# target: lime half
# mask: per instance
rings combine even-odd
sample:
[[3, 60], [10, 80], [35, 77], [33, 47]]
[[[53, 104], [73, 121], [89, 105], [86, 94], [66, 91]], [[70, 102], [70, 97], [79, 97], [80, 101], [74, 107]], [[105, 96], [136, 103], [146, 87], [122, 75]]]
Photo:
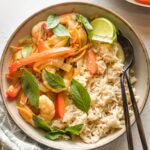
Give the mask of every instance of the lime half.
[[117, 36], [116, 33], [116, 29], [113, 23], [107, 19], [105, 18], [98, 18], [94, 19], [91, 23], [92, 27], [93, 25], [93, 30], [91, 31], [89, 31], [89, 36], [92, 40], [101, 41], [99, 42], [113, 43], [114, 39], [115, 41]]

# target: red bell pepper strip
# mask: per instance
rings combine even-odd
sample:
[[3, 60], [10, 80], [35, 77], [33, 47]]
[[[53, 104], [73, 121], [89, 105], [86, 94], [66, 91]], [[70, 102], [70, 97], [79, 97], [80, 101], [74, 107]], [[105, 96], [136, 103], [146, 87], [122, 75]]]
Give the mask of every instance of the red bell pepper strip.
[[37, 53], [25, 58], [19, 59], [21, 60], [17, 61], [9, 66], [9, 71], [12, 72], [17, 71], [17, 69], [25, 65], [31, 64], [31, 63], [40, 61], [50, 59], [48, 58], [52, 58], [61, 57], [62, 56], [73, 52], [73, 49], [66, 47], [63, 47], [59, 48], [55, 48], [41, 52], [42, 53]]
[[19, 93], [21, 89], [21, 84], [19, 83], [17, 83], [15, 87], [12, 85], [9, 86], [6, 92], [6, 96], [11, 99], [13, 99], [18, 96]]
[[12, 79], [19, 78], [22, 74], [22, 72], [20, 71], [16, 71], [11, 73], [10, 72], [6, 73], [6, 78], [8, 79]]

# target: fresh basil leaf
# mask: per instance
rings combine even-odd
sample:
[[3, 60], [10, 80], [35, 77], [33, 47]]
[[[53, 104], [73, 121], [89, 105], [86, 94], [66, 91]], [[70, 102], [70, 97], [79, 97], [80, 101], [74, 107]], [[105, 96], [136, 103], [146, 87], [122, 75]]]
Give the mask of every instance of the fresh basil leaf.
[[65, 36], [66, 37], [70, 37], [70, 34], [67, 28], [64, 26], [60, 24], [58, 25], [54, 28], [53, 29], [54, 34], [58, 36], [64, 37]]
[[73, 101], [76, 106], [76, 107], [85, 112], [88, 113], [88, 111], [90, 107], [90, 103], [91, 99], [89, 94], [88, 93], [88, 92], [84, 86], [77, 81], [73, 79], [71, 83], [70, 92], [71, 97]]
[[59, 129], [55, 130], [51, 130], [51, 131], [47, 133], [45, 137], [51, 140], [55, 140], [59, 139], [62, 135], [68, 135], [66, 136], [73, 135], [79, 135], [80, 132], [83, 126], [83, 124], [77, 124], [79, 125], [70, 126], [66, 128], [63, 130], [57, 130]]
[[42, 73], [43, 75], [43, 76], [46, 80], [50, 87], [51, 86], [53, 88], [58, 89], [65, 88], [65, 84], [63, 78], [59, 75], [57, 74], [53, 74], [48, 71], [45, 69], [45, 71], [44, 69]]
[[23, 47], [22, 52], [22, 54], [23, 58], [24, 58], [30, 55], [32, 51], [32, 46], [30, 45], [28, 46]]
[[79, 135], [80, 132], [83, 126], [83, 124], [77, 124], [79, 125], [70, 126], [66, 128], [65, 129], [66, 132], [72, 135]]
[[47, 138], [51, 140], [56, 140], [60, 138], [63, 134], [62, 132], [56, 131], [52, 131], [54, 132], [49, 132], [44, 136]]
[[22, 88], [29, 100], [30, 104], [36, 107], [40, 106], [39, 105], [39, 96], [40, 94], [37, 81], [34, 75], [33, 75], [25, 69], [21, 69], [23, 70], [23, 75], [22, 73], [21, 80]]
[[46, 131], [51, 131], [49, 124], [44, 120], [41, 118], [35, 115], [33, 115], [32, 119], [33, 119], [35, 126], [40, 128]]
[[77, 14], [76, 17], [77, 21], [83, 24], [86, 29], [89, 30], [93, 30], [93, 27], [92, 26], [86, 17], [82, 16], [84, 15]]
[[47, 19], [46, 23], [47, 29], [53, 29], [54, 28], [59, 24], [60, 20], [59, 16], [55, 15], [50, 15]]

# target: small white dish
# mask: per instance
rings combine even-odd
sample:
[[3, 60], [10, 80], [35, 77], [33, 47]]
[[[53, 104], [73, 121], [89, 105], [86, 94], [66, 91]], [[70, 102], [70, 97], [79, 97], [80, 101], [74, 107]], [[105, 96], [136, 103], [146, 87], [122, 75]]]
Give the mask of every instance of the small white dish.
[[142, 6], [142, 7], [146, 7], [150, 8], [150, 5], [149, 4], [145, 4], [139, 3], [134, 0], [126, 0], [126, 1], [135, 5]]

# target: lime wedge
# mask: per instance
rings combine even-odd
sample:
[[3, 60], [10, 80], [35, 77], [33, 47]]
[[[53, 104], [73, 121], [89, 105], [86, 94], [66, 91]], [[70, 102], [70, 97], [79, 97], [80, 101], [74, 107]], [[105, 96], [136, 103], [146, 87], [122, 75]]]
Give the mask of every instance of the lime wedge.
[[123, 63], [125, 59], [124, 53], [122, 48], [118, 42], [114, 42], [113, 45], [114, 48], [117, 52], [117, 56], [121, 61]]
[[117, 31], [115, 25], [113, 23], [114, 32], [114, 34], [112, 40], [114, 42], [118, 41], [117, 40]]
[[[113, 38], [104, 37], [97, 35], [93, 35], [92, 38], [92, 40], [98, 41], [106, 43], [113, 43], [114, 39], [113, 41]], [[114, 38], [115, 38], [115, 37], [114, 36]]]
[[112, 22], [105, 18], [98, 18], [94, 19], [91, 23], [92, 27], [93, 25], [93, 30], [91, 31], [89, 31], [89, 37], [90, 39], [102, 42], [111, 43], [117, 39], [116, 30], [116, 29]]

